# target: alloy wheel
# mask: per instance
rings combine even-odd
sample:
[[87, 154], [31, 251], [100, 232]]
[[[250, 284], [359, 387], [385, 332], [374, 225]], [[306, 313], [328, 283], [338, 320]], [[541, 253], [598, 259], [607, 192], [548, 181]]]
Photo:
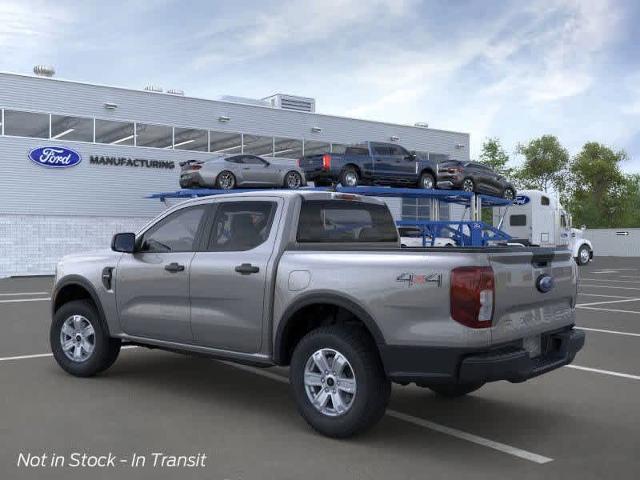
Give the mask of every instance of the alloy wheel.
[[235, 180], [232, 174], [228, 172], [224, 172], [220, 174], [218, 181], [220, 188], [225, 190], [229, 189], [233, 189], [235, 185]]
[[60, 333], [60, 343], [63, 351], [68, 358], [75, 362], [84, 362], [92, 355], [95, 348], [95, 331], [93, 326], [87, 318], [81, 315], [74, 315], [67, 318], [63, 324]]
[[301, 185], [301, 179], [299, 174], [295, 172], [291, 172], [287, 174], [286, 181], [287, 187], [290, 189], [298, 189]]
[[348, 171], [350, 172], [346, 172], [344, 176], [344, 180], [346, 184], [346, 186], [350, 187], [354, 187], [357, 186], [358, 178], [356, 173], [352, 171]]
[[343, 415], [349, 411], [354, 402], [357, 389], [357, 384], [354, 370], [345, 356], [334, 349], [325, 348], [316, 351], [311, 355], [306, 363], [304, 374], [305, 391], [309, 400], [316, 410], [326, 416], [335, 417]]
[[465, 179], [462, 186], [463, 187], [463, 191], [469, 192], [473, 192], [474, 185], [472, 180], [470, 179]]

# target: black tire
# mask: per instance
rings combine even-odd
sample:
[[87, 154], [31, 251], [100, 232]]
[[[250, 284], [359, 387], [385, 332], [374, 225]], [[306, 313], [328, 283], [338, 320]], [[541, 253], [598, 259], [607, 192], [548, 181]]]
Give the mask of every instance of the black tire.
[[[110, 338], [94, 304], [87, 300], [74, 300], [63, 305], [54, 313], [50, 330], [50, 344], [54, 358], [63, 370], [74, 376], [83, 377], [90, 377], [107, 369], [113, 365], [119, 354], [121, 345], [120, 339]], [[94, 331], [94, 346], [93, 351], [84, 361], [74, 361], [65, 354], [61, 342], [61, 331], [65, 321], [75, 315], [80, 315], [89, 321]]]
[[575, 260], [578, 265], [583, 266], [588, 264], [591, 258], [591, 252], [590, 248], [586, 245], [582, 245], [578, 250], [578, 254]]
[[429, 385], [428, 388], [438, 395], [443, 397], [450, 398], [454, 398], [462, 396], [475, 391], [481, 388], [485, 383], [461, 383], [453, 384], [437, 384]]
[[[217, 189], [226, 190], [231, 190], [235, 188], [237, 184], [235, 176], [232, 172], [228, 171], [221, 171], [216, 178], [215, 185]], [[225, 181], [226, 176], [229, 176], [230, 183], [228, 185]]]
[[470, 178], [465, 178], [462, 183], [461, 186], [461, 190], [471, 192], [475, 192], [476, 188], [475, 182]]
[[515, 191], [510, 187], [505, 188], [505, 189], [503, 193], [503, 198], [510, 200], [514, 200], [515, 198]]
[[[345, 438], [361, 433], [376, 424], [384, 414], [388, 403], [391, 389], [390, 381], [386, 376], [374, 342], [365, 330], [359, 327], [349, 327], [334, 325], [316, 329], [305, 335], [297, 345], [293, 353], [290, 369], [291, 390], [299, 411], [302, 416], [315, 430], [324, 435], [336, 438]], [[316, 409], [309, 399], [304, 382], [306, 364], [312, 354], [321, 349], [333, 349], [341, 353], [349, 362], [357, 382], [356, 392], [349, 410], [338, 416], [328, 416]]]
[[[297, 189], [302, 187], [303, 185], [303, 180], [301, 174], [296, 171], [290, 171], [285, 174], [283, 184], [284, 188], [289, 189]], [[296, 186], [292, 186], [290, 180], [289, 180], [291, 176], [295, 176], [297, 178], [297, 182]]]
[[351, 166], [346, 166], [342, 171], [340, 175], [340, 184], [344, 187], [357, 187], [360, 183], [360, 176], [358, 172], [355, 168]]
[[428, 172], [424, 172], [421, 176], [419, 182], [418, 187], [422, 189], [435, 189], [436, 187], [436, 183], [434, 175]]

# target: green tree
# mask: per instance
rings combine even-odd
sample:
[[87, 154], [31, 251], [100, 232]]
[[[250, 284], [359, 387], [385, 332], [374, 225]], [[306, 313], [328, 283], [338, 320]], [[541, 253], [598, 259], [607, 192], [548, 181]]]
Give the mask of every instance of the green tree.
[[486, 165], [505, 176], [510, 176], [513, 169], [507, 166], [510, 160], [509, 156], [504, 149], [499, 139], [495, 137], [491, 137], [486, 139], [482, 146], [482, 151], [478, 159], [479, 162]]
[[614, 151], [610, 148], [597, 142], [590, 142], [585, 144], [579, 154], [574, 157], [570, 165], [571, 181], [569, 208], [573, 215], [575, 224], [585, 224], [591, 227], [628, 227], [640, 225], [640, 177], [636, 175], [625, 175], [619, 165], [628, 158], [624, 151]]
[[544, 135], [531, 141], [525, 145], [519, 143], [516, 152], [524, 156], [524, 163], [514, 174], [519, 187], [537, 189], [547, 191], [552, 188], [561, 195], [566, 186], [567, 167], [570, 159], [568, 151], [563, 147], [554, 135]]

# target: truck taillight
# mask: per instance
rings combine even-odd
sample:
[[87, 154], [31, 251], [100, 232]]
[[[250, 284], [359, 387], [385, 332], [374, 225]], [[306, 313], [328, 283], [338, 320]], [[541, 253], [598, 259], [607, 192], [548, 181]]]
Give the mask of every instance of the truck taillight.
[[322, 158], [322, 169], [325, 170], [330, 170], [331, 166], [331, 155], [329, 154], [324, 154]]
[[493, 317], [494, 308], [495, 286], [493, 269], [489, 267], [458, 267], [451, 271], [450, 294], [450, 310], [452, 318], [456, 321], [470, 328], [487, 328], [491, 326]]
[[300, 158], [297, 159], [297, 165], [299, 169], [301, 167], [301, 163], [302, 159]]

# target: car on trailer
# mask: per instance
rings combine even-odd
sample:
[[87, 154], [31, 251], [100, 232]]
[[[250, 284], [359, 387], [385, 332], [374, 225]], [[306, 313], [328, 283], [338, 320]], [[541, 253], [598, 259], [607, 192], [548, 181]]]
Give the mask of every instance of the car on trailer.
[[240, 155], [221, 155], [209, 160], [191, 160], [180, 163], [181, 170], [179, 183], [181, 188], [213, 188], [225, 190], [231, 190], [235, 188], [262, 188], [267, 187], [295, 189], [305, 186], [306, 182], [304, 173], [296, 164], [295, 159], [273, 158], [267, 158], [255, 155], [242, 154]]
[[348, 146], [343, 154], [331, 153], [308, 155], [302, 157], [298, 163], [300, 167], [304, 171], [308, 181], [313, 181], [316, 186], [324, 186], [335, 183], [339, 183], [346, 187], [355, 187], [361, 185], [383, 185], [399, 187], [415, 187], [423, 189], [432, 189], [436, 188], [438, 165], [436, 161], [430, 159], [428, 154], [411, 152], [396, 143], [370, 142], [362, 143]]
[[512, 200], [516, 197], [516, 189], [514, 185], [500, 173], [496, 172], [489, 167], [479, 162], [452, 160], [447, 160], [439, 163], [437, 186], [440, 189], [448, 189], [459, 190], [478, 193], [501, 197]]

